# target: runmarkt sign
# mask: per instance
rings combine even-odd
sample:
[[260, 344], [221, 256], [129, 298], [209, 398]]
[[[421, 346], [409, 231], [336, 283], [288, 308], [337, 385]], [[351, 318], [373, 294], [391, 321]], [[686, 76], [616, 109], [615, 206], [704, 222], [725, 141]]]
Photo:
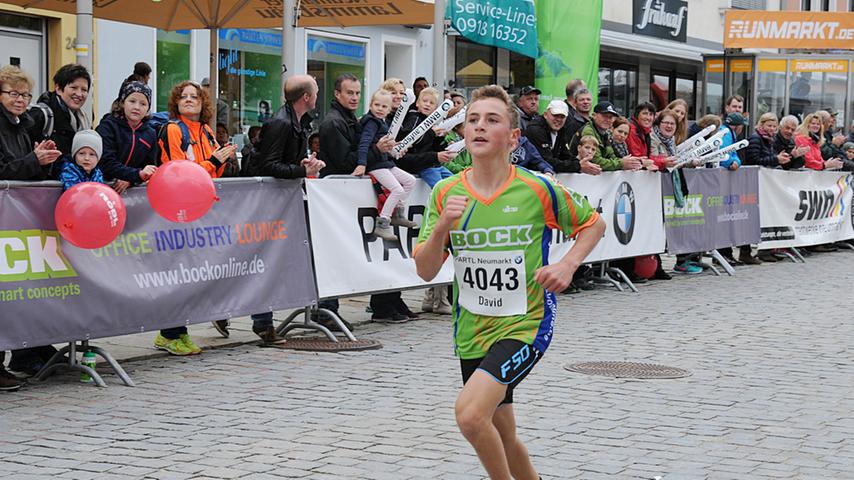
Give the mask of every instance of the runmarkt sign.
[[727, 10], [725, 19], [724, 48], [777, 48], [800, 49], [854, 49], [854, 13], [840, 12], [779, 12], [740, 10]]

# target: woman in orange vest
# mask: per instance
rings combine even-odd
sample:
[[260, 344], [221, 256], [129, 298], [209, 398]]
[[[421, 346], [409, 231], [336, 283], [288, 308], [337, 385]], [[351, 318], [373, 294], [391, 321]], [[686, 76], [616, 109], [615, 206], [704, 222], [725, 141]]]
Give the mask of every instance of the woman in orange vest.
[[[191, 160], [203, 167], [213, 178], [236, 175], [239, 170], [235, 155], [237, 147], [231, 144], [220, 147], [217, 143], [213, 133], [208, 124], [214, 113], [211, 101], [206, 90], [194, 82], [185, 81], [173, 87], [168, 103], [168, 109], [170, 118], [165, 134], [160, 136], [161, 159], [163, 163], [173, 160]], [[201, 353], [201, 349], [190, 339], [186, 326], [162, 329], [154, 340], [154, 346], [175, 355], [192, 355]]]
[[203, 167], [213, 178], [232, 175], [239, 171], [235, 159], [236, 146], [231, 144], [219, 147], [209, 123], [214, 114], [211, 100], [206, 90], [193, 81], [183, 81], [173, 88], [168, 102], [169, 120], [165, 137], [160, 139], [161, 153], [161, 161], [165, 163], [171, 160], [191, 160]]

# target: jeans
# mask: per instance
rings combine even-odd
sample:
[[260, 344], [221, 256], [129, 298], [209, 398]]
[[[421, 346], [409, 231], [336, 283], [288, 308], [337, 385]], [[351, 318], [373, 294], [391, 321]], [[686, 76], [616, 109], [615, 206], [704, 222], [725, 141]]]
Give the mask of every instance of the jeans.
[[454, 175], [447, 168], [439, 166], [441, 167], [433, 167], [424, 169], [419, 172], [419, 175], [423, 181], [425, 181], [431, 188], [442, 179], [447, 178]]
[[261, 331], [273, 326], [273, 312], [264, 312], [266, 313], [252, 314], [251, 318], [253, 322], [252, 331]]
[[164, 329], [160, 330], [160, 334], [167, 339], [172, 340], [180, 338], [181, 335], [188, 333], [186, 325], [180, 327], [176, 327]]

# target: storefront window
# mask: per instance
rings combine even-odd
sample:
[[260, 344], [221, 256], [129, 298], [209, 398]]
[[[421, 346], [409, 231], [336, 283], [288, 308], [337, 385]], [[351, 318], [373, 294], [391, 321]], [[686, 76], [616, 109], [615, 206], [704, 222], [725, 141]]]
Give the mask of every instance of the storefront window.
[[345, 73], [353, 74], [359, 79], [362, 85], [362, 94], [360, 106], [355, 113], [357, 117], [364, 113], [364, 106], [369, 99], [372, 92], [366, 91], [365, 73], [367, 42], [352, 41], [310, 34], [307, 41], [308, 73], [316, 78], [319, 88], [316, 112], [318, 116], [317, 121], [321, 120], [329, 110], [331, 103], [334, 98], [334, 87], [337, 77]]
[[457, 36], [455, 50], [456, 60], [455, 87], [465, 89], [468, 97], [473, 90], [482, 86], [496, 83], [496, 48], [465, 41]]
[[600, 67], [598, 76], [599, 82], [598, 101], [610, 101], [621, 114], [628, 117], [632, 115], [632, 112], [637, 103], [637, 71], [616, 67], [606, 67]]
[[526, 86], [535, 84], [535, 59], [527, 56], [521, 55], [511, 51], [509, 56], [510, 64], [510, 78], [512, 87], [521, 88]]
[[723, 60], [719, 59], [710, 59], [705, 62], [705, 76], [706, 82], [704, 91], [705, 97], [704, 109], [703, 114], [720, 114], [723, 110], [723, 93], [724, 75]]
[[657, 111], [664, 109], [670, 101], [670, 79], [669, 75], [661, 74], [653, 74], [651, 83], [650, 84], [650, 93], [649, 97], [651, 102], [655, 105]]
[[[845, 94], [847, 86], [848, 61], [842, 60], [791, 60], [789, 113], [803, 118], [808, 114], [823, 109], [831, 109], [842, 112], [845, 104]], [[837, 126], [841, 126], [844, 121], [844, 115], [836, 116]]]
[[694, 78], [678, 77], [675, 80], [675, 95], [674, 99], [682, 99], [687, 103], [689, 108], [688, 115], [688, 119], [695, 119], [695, 82]]
[[186, 30], [171, 32], [158, 29], [156, 43], [156, 63], [157, 67], [156, 78], [156, 86], [157, 92], [156, 103], [152, 111], [166, 111], [169, 97], [173, 86], [190, 78], [190, 32]]
[[776, 59], [759, 59], [758, 64], [757, 87], [757, 106], [756, 119], [766, 113], [771, 112], [777, 115], [778, 119], [784, 117], [784, 109], [786, 82], [786, 60]]
[[741, 95], [745, 100], [744, 110], [747, 118], [753, 118], [749, 110], [751, 107], [752, 89], [751, 84], [753, 76], [753, 64], [752, 59], [732, 59], [729, 63], [731, 81], [729, 95]]
[[227, 127], [230, 134], [248, 131], [249, 127], [260, 124], [274, 114], [281, 105], [281, 33], [273, 30], [224, 29], [219, 31], [219, 105], [227, 107]]

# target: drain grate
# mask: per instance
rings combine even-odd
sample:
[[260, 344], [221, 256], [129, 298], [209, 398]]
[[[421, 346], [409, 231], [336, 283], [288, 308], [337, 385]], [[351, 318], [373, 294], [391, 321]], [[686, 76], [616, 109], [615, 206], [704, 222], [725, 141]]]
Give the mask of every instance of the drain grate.
[[656, 364], [633, 362], [609, 361], [598, 361], [570, 364], [564, 366], [565, 369], [573, 372], [594, 375], [607, 376], [617, 378], [650, 379], [670, 379], [686, 377], [692, 375], [689, 371], [682, 369]]
[[382, 344], [377, 340], [363, 339], [354, 341], [344, 340], [333, 342], [325, 338], [299, 337], [289, 337], [283, 344], [277, 345], [270, 345], [270, 347], [305, 351], [326, 352], [356, 351], [378, 349], [382, 348]]

